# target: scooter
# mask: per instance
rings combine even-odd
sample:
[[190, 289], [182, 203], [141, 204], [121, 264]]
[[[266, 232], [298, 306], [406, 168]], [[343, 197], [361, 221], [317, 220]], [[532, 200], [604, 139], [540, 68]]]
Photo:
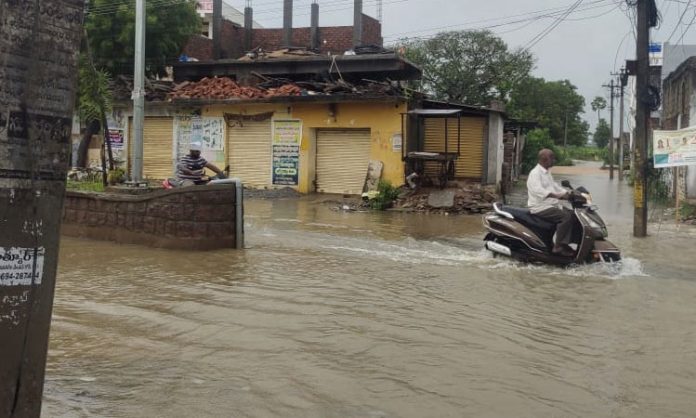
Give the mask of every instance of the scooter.
[[490, 251], [496, 256], [502, 255], [525, 262], [544, 263], [561, 266], [601, 262], [615, 262], [621, 259], [620, 250], [607, 239], [608, 233], [605, 223], [599, 215], [597, 206], [593, 205], [591, 194], [583, 187], [573, 189], [568, 181], [563, 181], [561, 185], [572, 190], [568, 200], [572, 205], [574, 222], [571, 246], [574, 250], [574, 256], [565, 256], [552, 253], [555, 224], [548, 222], [533, 215], [528, 209], [494, 204], [494, 211], [483, 215], [483, 223], [488, 232], [484, 239], [486, 249]]

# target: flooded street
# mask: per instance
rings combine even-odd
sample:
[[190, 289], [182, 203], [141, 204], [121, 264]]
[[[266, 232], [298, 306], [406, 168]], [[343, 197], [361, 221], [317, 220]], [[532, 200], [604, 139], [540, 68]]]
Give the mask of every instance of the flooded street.
[[568, 269], [524, 265], [490, 256], [482, 248], [481, 217], [383, 213], [339, 213], [311, 198], [246, 201], [247, 251], [179, 252], [63, 238], [45, 389], [44, 416], [51, 417], [573, 417], [679, 417], [692, 415], [696, 405], [696, 229], [676, 226], [671, 219], [651, 226], [649, 239], [632, 239], [632, 191], [626, 184], [608, 183], [606, 172], [573, 170], [570, 174], [555, 174], [556, 180], [567, 179], [592, 191], [613, 241], [623, 250], [624, 261], [618, 265], [581, 266]]

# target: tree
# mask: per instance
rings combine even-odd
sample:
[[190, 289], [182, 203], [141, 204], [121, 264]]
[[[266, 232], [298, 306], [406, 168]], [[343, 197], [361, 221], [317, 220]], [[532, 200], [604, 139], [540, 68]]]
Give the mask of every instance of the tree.
[[598, 122], [600, 121], [601, 117], [600, 112], [606, 108], [607, 106], [607, 102], [604, 98], [600, 96], [596, 96], [591, 103], [591, 106], [592, 110], [597, 112]]
[[88, 50], [82, 52], [79, 57], [78, 79], [77, 109], [81, 120], [85, 123], [85, 128], [77, 152], [77, 167], [87, 167], [88, 149], [93, 135], [98, 134], [103, 123], [104, 115], [111, 110], [112, 96], [109, 87], [110, 81], [110, 77], [105, 71], [96, 69], [90, 59]]
[[503, 40], [489, 31], [454, 31], [441, 33], [430, 39], [406, 41], [401, 45], [405, 50], [405, 56], [423, 69], [423, 91], [433, 95], [438, 99], [474, 105], [490, 105], [491, 100], [507, 101], [510, 93], [529, 73], [534, 66], [533, 54], [521, 48], [511, 51]]
[[[134, 2], [130, 0], [89, 0], [89, 13], [85, 20], [85, 28], [96, 66], [113, 75], [125, 74], [132, 75], [134, 61], [135, 13]], [[200, 31], [201, 23], [196, 11], [196, 0], [183, 0], [178, 2], [170, 2], [165, 6], [151, 2], [147, 2], [146, 47], [146, 71], [149, 75], [163, 74], [166, 63], [178, 57], [183, 47], [190, 37]]]
[[567, 119], [567, 143], [571, 145], [586, 145], [590, 126], [580, 117], [584, 113], [585, 99], [577, 91], [576, 87], [569, 80], [547, 81], [542, 78], [527, 77], [513, 90], [507, 109], [508, 113], [515, 119], [537, 122], [542, 129], [546, 129], [555, 144], [560, 145], [564, 144]]
[[601, 148], [605, 148], [608, 144], [611, 137], [611, 132], [610, 127], [606, 120], [602, 118], [599, 121], [594, 134], [593, 139], [597, 147]]

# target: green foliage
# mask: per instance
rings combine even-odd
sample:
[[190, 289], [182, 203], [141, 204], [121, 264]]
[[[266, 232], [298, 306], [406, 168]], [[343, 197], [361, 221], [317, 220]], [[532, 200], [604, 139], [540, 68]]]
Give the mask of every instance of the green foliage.
[[393, 187], [391, 183], [384, 180], [380, 180], [377, 191], [379, 192], [374, 198], [370, 200], [370, 208], [377, 210], [383, 210], [387, 209], [392, 206], [393, 202], [397, 199], [400, 193], [398, 188]]
[[577, 87], [568, 80], [548, 81], [542, 78], [528, 77], [522, 80], [512, 92], [507, 110], [514, 119], [537, 122], [542, 129], [547, 129], [554, 143], [558, 145], [564, 145], [567, 119], [567, 144], [581, 146], [587, 144], [589, 125], [581, 117], [584, 112], [585, 100], [577, 91]]
[[101, 179], [89, 179], [82, 181], [75, 181], [69, 180], [66, 185], [67, 190], [78, 191], [100, 192], [104, 192], [105, 188], [103, 183]]
[[[133, 0], [89, 0], [89, 9], [94, 11], [86, 15], [84, 26], [97, 67], [102, 68], [115, 75], [124, 74], [133, 75], [135, 36], [135, 9]], [[170, 2], [165, 5], [147, 2], [146, 13], [147, 17], [146, 28], [146, 71], [147, 75], [164, 74], [164, 67], [167, 62], [178, 57], [183, 47], [190, 37], [201, 30], [200, 17], [196, 14], [196, 0], [183, 0], [179, 2]]]
[[598, 148], [606, 148], [608, 144], [611, 137], [611, 129], [609, 125], [606, 120], [602, 118], [599, 121], [593, 136], [593, 140], [595, 144]]
[[522, 157], [522, 166], [521, 168], [523, 173], [528, 173], [538, 164], [538, 154], [541, 149], [547, 148], [552, 150], [556, 156], [556, 165], [562, 166], [565, 165], [572, 165], [572, 161], [567, 154], [562, 148], [556, 146], [549, 133], [548, 129], [536, 129], [531, 131], [527, 134]]
[[87, 124], [95, 121], [101, 123], [102, 115], [111, 111], [112, 103], [112, 94], [109, 88], [110, 80], [109, 74], [105, 71], [99, 70], [92, 66], [86, 52], [79, 55], [78, 80], [78, 90], [77, 105], [80, 118]]
[[680, 209], [679, 207], [680, 214], [680, 218], [683, 220], [688, 220], [696, 218], [696, 206], [691, 204], [687, 202], [682, 202]]
[[124, 169], [120, 168], [115, 168], [117, 169], [111, 170], [108, 172], [107, 181], [109, 185], [112, 185], [122, 183], [126, 180], [126, 173]]
[[510, 94], [529, 73], [533, 67], [534, 61], [532, 54], [526, 50], [521, 48], [511, 51], [503, 40], [490, 31], [482, 31], [459, 31], [443, 32], [430, 39], [424, 40], [405, 40], [400, 44], [406, 51], [406, 57], [423, 69], [423, 78], [422, 91], [433, 95], [438, 99], [474, 105], [490, 105], [491, 99], [506, 102]]
[[600, 114], [601, 110], [604, 110], [607, 106], [607, 100], [600, 96], [596, 96], [591, 103], [591, 106], [592, 110], [597, 112], [598, 122], [601, 119]]
[[608, 152], [606, 148], [602, 148], [590, 146], [577, 147], [577, 146], [566, 147], [567, 157], [572, 160], [593, 161], [603, 161], [606, 157]]

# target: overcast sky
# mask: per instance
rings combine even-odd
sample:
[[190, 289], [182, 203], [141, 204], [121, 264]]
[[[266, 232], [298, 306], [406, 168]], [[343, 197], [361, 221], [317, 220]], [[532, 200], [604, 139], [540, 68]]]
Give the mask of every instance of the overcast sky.
[[[383, 34], [386, 44], [401, 37], [426, 37], [443, 30], [477, 29], [487, 27], [503, 38], [512, 47], [530, 47], [536, 58], [535, 75], [550, 80], [569, 79], [586, 99], [587, 107], [585, 117], [594, 127], [596, 119], [588, 104], [597, 95], [608, 97], [608, 91], [601, 86], [608, 82], [610, 72], [619, 70], [625, 59], [633, 59], [635, 55], [635, 42], [632, 19], [633, 9], [627, 5], [625, 0], [583, 0], [576, 10], [545, 36], [532, 45], [533, 40], [558, 21], [558, 17], [575, 4], [574, 0], [383, 0]], [[696, 43], [696, 0], [656, 0], [664, 19], [659, 29], [653, 31], [652, 40], [658, 42], [666, 41], [671, 36], [670, 43]], [[318, 0], [320, 7], [320, 26], [351, 25], [353, 0]], [[282, 27], [282, 0], [252, 0], [255, 20], [265, 27]], [[308, 26], [311, 0], [295, 0], [294, 27]], [[376, 0], [364, 0], [364, 13], [376, 16]], [[245, 4], [245, 0], [225, 0], [242, 11]]]

